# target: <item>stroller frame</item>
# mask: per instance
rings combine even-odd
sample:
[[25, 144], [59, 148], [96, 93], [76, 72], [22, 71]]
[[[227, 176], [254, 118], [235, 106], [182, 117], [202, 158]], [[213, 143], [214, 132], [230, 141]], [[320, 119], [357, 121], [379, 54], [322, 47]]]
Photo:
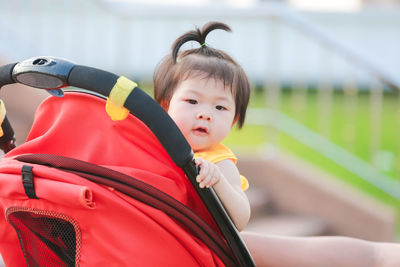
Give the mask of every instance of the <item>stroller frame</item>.
[[[157, 196], [147, 204], [162, 210], [172, 217], [179, 220], [191, 229], [204, 242], [221, 258], [226, 265], [247, 266], [255, 266], [250, 254], [226, 211], [212, 188], [200, 188], [195, 179], [197, 175], [197, 169], [193, 161], [193, 153], [189, 145], [175, 124], [165, 111], [150, 97], [136, 86], [128, 95], [122, 106], [144, 123], [155, 135], [175, 164], [183, 170], [215, 221], [226, 242], [220, 240], [208, 230], [209, 226], [191, 216], [187, 209], [181, 205], [174, 203], [174, 199], [161, 191], [153, 190]], [[75, 64], [66, 60], [52, 57], [40, 57], [31, 59], [18, 63], [13, 63], [0, 67], [0, 88], [5, 85], [15, 83], [21, 83], [33, 87], [45, 89], [57, 96], [63, 96], [62, 87], [72, 86], [91, 91], [104, 97], [108, 97], [120, 77], [112, 73], [94, 68]], [[149, 187], [136, 180], [136, 187], [126, 183], [127, 179], [122, 173], [112, 172], [111, 179], [99, 179], [105, 171], [108, 175], [111, 170], [102, 170], [100, 166], [90, 167], [95, 169], [94, 173], [79, 173], [84, 178], [113, 187], [122, 192], [137, 197], [143, 195], [142, 200], [145, 204], [149, 194], [137, 188]], [[15, 159], [27, 163], [42, 164], [73, 172], [79, 172], [68, 167], [68, 161], [73, 159], [55, 159], [56, 155], [22, 155]], [[4, 134], [0, 139], [0, 146], [7, 152], [15, 148], [12, 128], [6, 116], [1, 124]], [[34, 182], [27, 179], [28, 191]], [[89, 163], [77, 162], [86, 168]], [[62, 166], [57, 165], [59, 161], [64, 162]]]

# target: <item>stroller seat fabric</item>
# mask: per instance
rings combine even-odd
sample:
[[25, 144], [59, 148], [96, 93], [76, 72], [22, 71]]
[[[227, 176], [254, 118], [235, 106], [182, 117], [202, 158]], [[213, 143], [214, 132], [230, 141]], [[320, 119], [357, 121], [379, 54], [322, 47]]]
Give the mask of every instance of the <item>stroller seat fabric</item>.
[[234, 265], [229, 249], [211, 216], [181, 169], [177, 167], [149, 128], [133, 115], [122, 121], [112, 121], [105, 112], [105, 100], [97, 96], [81, 92], [66, 92], [64, 98], [49, 97], [37, 109], [33, 125], [26, 141], [5, 155], [0, 162], [0, 211], [2, 215], [0, 222], [0, 252], [7, 266], [217, 266]]

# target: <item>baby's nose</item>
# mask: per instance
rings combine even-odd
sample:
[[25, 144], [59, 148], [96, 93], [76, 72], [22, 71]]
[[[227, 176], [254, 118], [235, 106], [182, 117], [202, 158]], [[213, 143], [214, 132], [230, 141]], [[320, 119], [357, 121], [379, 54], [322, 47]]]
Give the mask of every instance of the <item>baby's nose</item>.
[[196, 117], [198, 119], [204, 120], [211, 121], [211, 114], [209, 112], [201, 111], [200, 113], [199, 111]]

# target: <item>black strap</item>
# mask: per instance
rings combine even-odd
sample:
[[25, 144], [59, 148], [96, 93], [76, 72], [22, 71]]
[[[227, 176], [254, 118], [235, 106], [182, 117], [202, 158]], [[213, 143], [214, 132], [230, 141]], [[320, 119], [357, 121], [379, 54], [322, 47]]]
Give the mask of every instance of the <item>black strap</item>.
[[33, 166], [23, 165], [21, 173], [22, 175], [22, 181], [26, 195], [30, 198], [33, 199], [38, 199], [35, 193], [34, 182], [34, 178], [32, 170]]

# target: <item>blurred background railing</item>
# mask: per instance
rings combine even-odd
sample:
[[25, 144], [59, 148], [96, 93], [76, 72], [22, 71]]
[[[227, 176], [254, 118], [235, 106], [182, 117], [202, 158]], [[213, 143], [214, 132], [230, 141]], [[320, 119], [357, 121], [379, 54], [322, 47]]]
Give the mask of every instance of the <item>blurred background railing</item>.
[[357, 10], [345, 12], [300, 12], [290, 8], [287, 1], [235, 1], [195, 2], [185, 1], [181, 4], [153, 4], [149, 2], [92, 0], [81, 1], [77, 0], [0, 0], [0, 62], [5, 63], [22, 60], [35, 56], [48, 55], [65, 58], [81, 64], [106, 69], [131, 78], [150, 90], [153, 71], [160, 59], [167, 54], [174, 39], [184, 32], [212, 20], [224, 21], [232, 27], [233, 33], [212, 33], [207, 41], [209, 45], [227, 51], [232, 54], [247, 72], [253, 87], [253, 94], [244, 133], [233, 132], [227, 141], [235, 150], [261, 154], [266, 157], [273, 157], [278, 150], [290, 153], [317, 165], [330, 173], [394, 206], [400, 204], [400, 57], [400, 7], [395, 5], [390, 9], [361, 7]]

